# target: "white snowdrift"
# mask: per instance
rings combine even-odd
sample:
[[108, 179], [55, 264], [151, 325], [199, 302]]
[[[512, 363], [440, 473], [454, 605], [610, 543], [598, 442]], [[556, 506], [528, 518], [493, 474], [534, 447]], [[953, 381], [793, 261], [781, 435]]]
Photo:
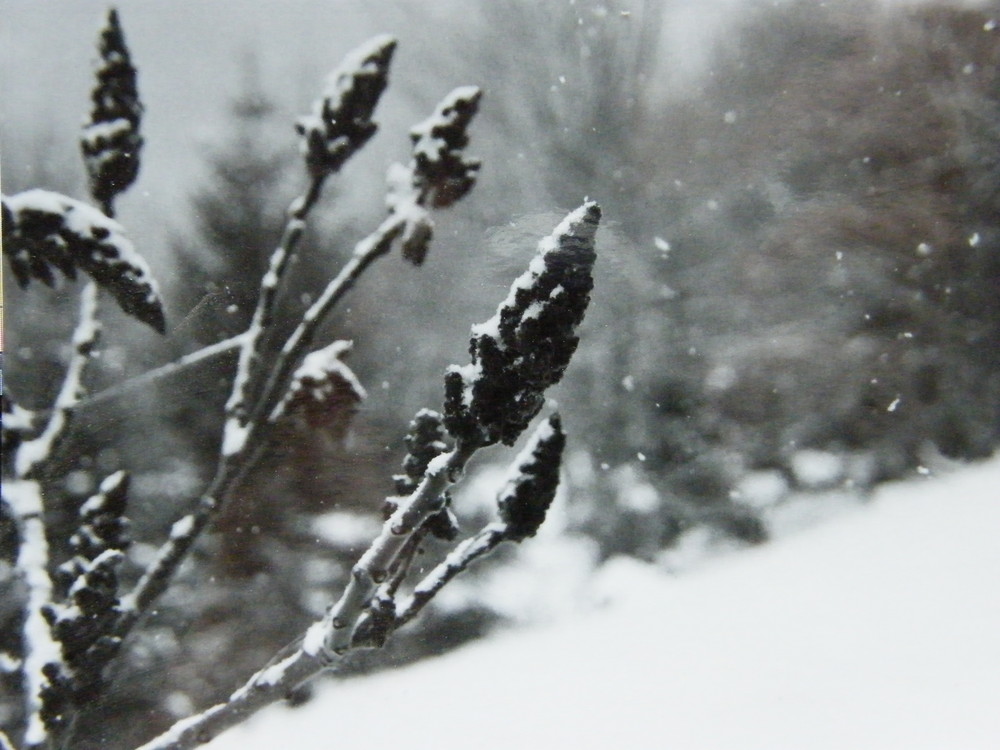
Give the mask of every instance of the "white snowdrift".
[[606, 591], [610, 580], [622, 584], [607, 609], [541, 630], [511, 632], [436, 660], [368, 678], [323, 685], [314, 701], [299, 709], [272, 708], [216, 740], [210, 750], [294, 747], [298, 750], [405, 747], [409, 750], [544, 748], [710, 748], [795, 750], [884, 748], [968, 750], [1000, 748], [1000, 464], [997, 459], [947, 476], [884, 487], [871, 505], [852, 509], [825, 524], [759, 548], [728, 556], [677, 577], [667, 577], [637, 564], [617, 560], [605, 571], [601, 589]]

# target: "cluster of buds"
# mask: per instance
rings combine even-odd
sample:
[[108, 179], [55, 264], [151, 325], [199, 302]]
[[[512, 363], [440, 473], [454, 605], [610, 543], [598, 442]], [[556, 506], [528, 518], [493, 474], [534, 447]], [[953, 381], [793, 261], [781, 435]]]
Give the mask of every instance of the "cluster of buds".
[[543, 406], [545, 390], [559, 381], [579, 342], [576, 332], [585, 312], [593, 284], [594, 240], [600, 217], [600, 210], [596, 203], [588, 202], [567, 216], [550, 236], [542, 240], [528, 270], [514, 282], [507, 297], [490, 321], [473, 327], [470, 348], [471, 365], [450, 367], [445, 378], [445, 425], [452, 435], [468, 444], [489, 445], [501, 442], [511, 446]]
[[119, 640], [113, 633], [120, 611], [117, 571], [131, 542], [128, 521], [125, 517], [129, 480], [125, 472], [119, 471], [106, 478], [97, 492], [80, 507], [80, 526], [70, 539], [73, 556], [56, 570], [55, 583], [64, 602], [47, 606], [43, 612], [62, 651], [63, 663], [51, 666], [50, 685], [46, 703], [51, 712], [66, 701], [78, 704], [96, 697], [102, 686], [102, 669], [119, 648]]

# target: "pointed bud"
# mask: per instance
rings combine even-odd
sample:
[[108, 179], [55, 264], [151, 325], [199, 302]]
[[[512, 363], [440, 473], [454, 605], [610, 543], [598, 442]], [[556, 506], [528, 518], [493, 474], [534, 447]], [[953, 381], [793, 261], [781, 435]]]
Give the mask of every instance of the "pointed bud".
[[347, 55], [341, 64], [329, 76], [326, 91], [314, 104], [312, 113], [299, 119], [295, 126], [301, 138], [300, 148], [310, 172], [316, 178], [334, 173], [375, 134], [377, 126], [371, 119], [378, 102], [387, 85], [389, 68], [397, 41], [390, 36], [382, 35], [370, 40]]
[[152, 277], [148, 264], [124, 235], [123, 227], [96, 208], [54, 192], [35, 189], [4, 198], [3, 254], [8, 258], [20, 286], [24, 287], [34, 278], [50, 285], [53, 280], [51, 265], [70, 278], [75, 278], [76, 268], [83, 270], [100, 286], [110, 292], [122, 310], [162, 333], [165, 329], [165, 320], [157, 283]]
[[531, 437], [527, 445], [512, 465], [507, 481], [498, 496], [498, 508], [501, 519], [506, 525], [506, 537], [513, 541], [519, 541], [534, 536], [543, 521], [554, 498], [558, 486], [562, 452], [565, 444], [565, 438], [558, 415], [553, 415], [541, 423]]
[[601, 213], [596, 203], [588, 202], [567, 216], [552, 235], [542, 240], [528, 270], [512, 286], [507, 298], [488, 322], [473, 327], [470, 348], [472, 363], [464, 367], [452, 366], [445, 375], [445, 426], [454, 437], [479, 445], [489, 445], [500, 441], [511, 446], [544, 405], [544, 390], [560, 380], [579, 341], [576, 331], [584, 316], [593, 284], [592, 270], [595, 259], [594, 239]]
[[133, 66], [116, 11], [112, 9], [109, 13], [106, 26], [101, 32], [99, 47], [100, 58], [96, 70], [97, 83], [92, 93], [92, 110], [81, 137], [81, 148], [89, 178], [91, 195], [99, 202], [106, 203], [129, 187], [136, 178], [140, 166], [139, 155], [143, 142], [139, 131], [143, 108], [139, 98], [136, 82], [136, 70]]

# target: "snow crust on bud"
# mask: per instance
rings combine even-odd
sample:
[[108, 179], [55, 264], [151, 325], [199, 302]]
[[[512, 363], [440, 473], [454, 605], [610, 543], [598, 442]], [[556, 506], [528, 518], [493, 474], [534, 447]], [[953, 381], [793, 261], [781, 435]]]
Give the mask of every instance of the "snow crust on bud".
[[389, 68], [397, 41], [389, 35], [379, 35], [360, 46], [346, 56], [339, 66], [329, 75], [324, 93], [314, 104], [312, 113], [301, 117], [296, 124], [297, 131], [301, 137], [300, 148], [311, 174], [315, 177], [321, 177], [335, 172], [374, 135], [378, 127], [371, 119], [379, 100], [387, 85]]
[[350, 351], [353, 345], [351, 341], [338, 340], [323, 348], [307, 355], [295, 372], [285, 396], [275, 409], [270, 420], [274, 421], [286, 415], [301, 416], [311, 427], [328, 426], [335, 423], [344, 426], [355, 411], [358, 404], [368, 396], [365, 389], [350, 368], [342, 361], [342, 357]]
[[158, 287], [145, 260], [126, 237], [122, 226], [94, 207], [51, 191], [35, 189], [4, 197], [3, 251], [20, 286], [25, 287], [33, 278], [51, 286], [55, 283], [54, 268], [73, 280], [77, 269], [84, 271], [99, 285], [110, 292], [122, 310], [162, 333], [165, 329], [165, 319]]
[[390, 167], [387, 178], [389, 188], [386, 201], [391, 213], [405, 220], [401, 238], [403, 256], [415, 265], [420, 265], [426, 256], [435, 227], [428, 208], [444, 208], [452, 205], [466, 195], [475, 184], [481, 162], [464, 154], [468, 141], [468, 127], [477, 112], [482, 93], [478, 87], [464, 86], [453, 90], [440, 102], [431, 116], [411, 129], [412, 159], [408, 165], [395, 164]]
[[97, 201], [107, 202], [126, 189], [134, 182], [139, 170], [139, 155], [143, 142], [139, 129], [143, 110], [136, 84], [136, 70], [133, 66], [116, 11], [112, 9], [101, 32], [99, 47], [100, 58], [96, 70], [97, 83], [91, 95], [92, 110], [81, 137], [81, 148], [89, 179], [91, 193]]
[[498, 506], [499, 514], [506, 527], [505, 535], [514, 542], [534, 536], [544, 520], [558, 487], [562, 453], [565, 445], [565, 438], [558, 415], [553, 415], [541, 423], [512, 465], [504, 485], [498, 495]]
[[576, 331], [584, 316], [593, 286], [594, 242], [601, 214], [596, 202], [587, 202], [567, 216], [549, 237], [543, 239], [527, 271], [514, 282], [507, 297], [490, 320], [473, 327], [470, 347], [471, 365], [449, 367], [445, 377], [445, 424], [451, 434], [465, 441], [487, 446], [500, 441], [511, 446], [544, 405], [544, 391], [560, 380], [579, 342]]

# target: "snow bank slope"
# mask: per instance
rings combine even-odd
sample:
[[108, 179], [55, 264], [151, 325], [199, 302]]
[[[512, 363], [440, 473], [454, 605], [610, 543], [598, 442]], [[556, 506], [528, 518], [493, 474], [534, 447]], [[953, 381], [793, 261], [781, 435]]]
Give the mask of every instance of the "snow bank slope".
[[291, 747], [301, 750], [354, 747], [426, 749], [603, 748], [861, 749], [866, 748], [966, 750], [1000, 747], [1000, 461], [994, 460], [947, 477], [887, 486], [873, 503], [802, 534], [723, 559], [674, 579], [619, 561], [614, 576], [625, 582], [624, 590], [606, 610], [541, 631], [509, 633], [442, 658], [391, 673], [322, 688], [316, 700], [297, 710], [273, 709], [215, 741], [210, 750]]

